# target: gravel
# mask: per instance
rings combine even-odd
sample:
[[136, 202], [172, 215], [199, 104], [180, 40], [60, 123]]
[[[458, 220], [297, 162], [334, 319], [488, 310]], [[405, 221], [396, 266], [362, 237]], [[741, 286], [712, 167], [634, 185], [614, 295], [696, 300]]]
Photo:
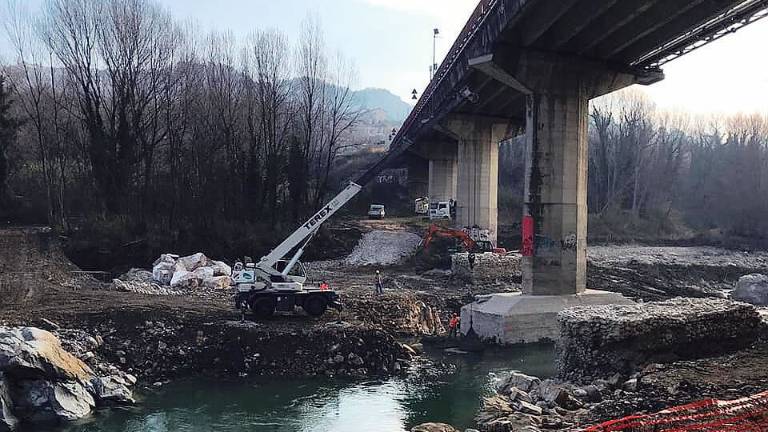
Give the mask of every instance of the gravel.
[[346, 259], [346, 263], [350, 265], [360, 266], [373, 265], [392, 265], [397, 264], [414, 254], [419, 245], [421, 239], [418, 235], [406, 232], [398, 231], [387, 231], [377, 230], [365, 234], [349, 256]]

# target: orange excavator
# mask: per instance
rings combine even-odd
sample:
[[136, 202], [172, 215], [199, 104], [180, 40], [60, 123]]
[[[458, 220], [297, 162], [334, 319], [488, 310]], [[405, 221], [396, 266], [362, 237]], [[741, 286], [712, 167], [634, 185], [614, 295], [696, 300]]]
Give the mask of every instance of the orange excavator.
[[434, 237], [450, 238], [454, 238], [460, 241], [465, 252], [478, 253], [483, 253], [490, 252], [500, 254], [507, 254], [507, 249], [495, 247], [491, 241], [487, 240], [473, 240], [464, 230], [453, 229], [444, 227], [437, 225], [431, 224], [426, 234], [422, 240], [422, 247], [427, 250]]

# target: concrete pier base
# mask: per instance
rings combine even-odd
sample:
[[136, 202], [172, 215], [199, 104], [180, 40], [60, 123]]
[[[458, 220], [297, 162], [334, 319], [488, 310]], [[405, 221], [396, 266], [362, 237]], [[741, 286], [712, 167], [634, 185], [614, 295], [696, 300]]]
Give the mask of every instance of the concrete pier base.
[[556, 315], [564, 309], [575, 306], [605, 305], [612, 304], [632, 304], [633, 302], [617, 293], [593, 290], [587, 290], [581, 293], [566, 295], [524, 295], [520, 293], [503, 293], [484, 296], [478, 300], [461, 308], [461, 332], [465, 336], [471, 327], [482, 340], [505, 345], [544, 342], [556, 342], [559, 338], [559, 329]]

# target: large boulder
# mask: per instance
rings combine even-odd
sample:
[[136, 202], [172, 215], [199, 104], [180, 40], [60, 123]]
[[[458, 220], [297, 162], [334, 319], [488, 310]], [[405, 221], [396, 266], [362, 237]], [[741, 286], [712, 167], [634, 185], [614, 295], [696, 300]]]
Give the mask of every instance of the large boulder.
[[203, 285], [206, 289], [215, 290], [227, 289], [231, 286], [233, 281], [230, 276], [215, 276], [208, 278], [204, 279]]
[[186, 271], [192, 272], [201, 267], [207, 267], [211, 265], [211, 260], [202, 253], [197, 253], [195, 254], [179, 258], [178, 257], [177, 263], [182, 265]]
[[91, 369], [83, 362], [62, 348], [61, 343], [57, 337], [47, 331], [32, 327], [16, 328], [8, 328], [0, 327], [0, 371], [14, 379], [36, 379], [43, 378], [56, 380], [61, 379], [87, 381], [92, 374]]
[[450, 425], [442, 423], [425, 423], [416, 426], [411, 429], [411, 432], [459, 432], [455, 428]]
[[214, 270], [214, 276], [231, 276], [232, 272], [231, 267], [222, 261], [218, 261], [212, 260], [211, 262], [211, 266]]
[[749, 274], [739, 278], [736, 289], [731, 294], [732, 299], [748, 303], [755, 305], [764, 306], [768, 305], [768, 275], [758, 274]]
[[132, 392], [129, 387], [131, 383], [117, 375], [102, 377], [95, 377], [90, 380], [91, 391], [100, 405], [118, 405], [131, 404], [135, 403]]
[[162, 285], [169, 285], [176, 270], [176, 262], [178, 258], [178, 255], [170, 254], [163, 254], [153, 263], [152, 278], [154, 281]]
[[170, 284], [171, 287], [177, 289], [186, 289], [191, 290], [199, 288], [203, 284], [203, 279], [195, 273], [183, 270], [177, 270], [174, 274]]
[[45, 380], [29, 380], [20, 382], [20, 395], [16, 399], [18, 403], [18, 412], [21, 417], [30, 422], [42, 422], [56, 420], [73, 421], [87, 416], [95, 405], [93, 397], [80, 382], [74, 381], [53, 382]]
[[0, 432], [12, 431], [17, 426], [18, 421], [13, 412], [13, 403], [11, 399], [9, 384], [4, 374], [0, 372]]

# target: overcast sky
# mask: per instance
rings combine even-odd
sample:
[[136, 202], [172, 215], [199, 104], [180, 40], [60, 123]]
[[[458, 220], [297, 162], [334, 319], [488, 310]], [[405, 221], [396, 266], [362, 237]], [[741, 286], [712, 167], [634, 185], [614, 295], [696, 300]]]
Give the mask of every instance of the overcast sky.
[[[277, 28], [290, 35], [295, 35], [304, 17], [310, 12], [320, 16], [326, 35], [326, 41], [330, 48], [340, 51], [355, 62], [358, 72], [357, 87], [383, 87], [408, 100], [412, 88], [422, 90], [428, 81], [432, 52], [432, 29], [438, 27], [441, 33], [438, 43], [438, 60], [447, 52], [478, 0], [158, 0], [179, 19], [196, 21], [203, 29], [231, 30], [236, 36], [244, 36], [255, 28]], [[645, 89], [660, 108], [678, 109], [694, 113], [768, 111], [768, 18], [664, 66], [667, 79]], [[43, 0], [26, 0], [32, 8]]]

